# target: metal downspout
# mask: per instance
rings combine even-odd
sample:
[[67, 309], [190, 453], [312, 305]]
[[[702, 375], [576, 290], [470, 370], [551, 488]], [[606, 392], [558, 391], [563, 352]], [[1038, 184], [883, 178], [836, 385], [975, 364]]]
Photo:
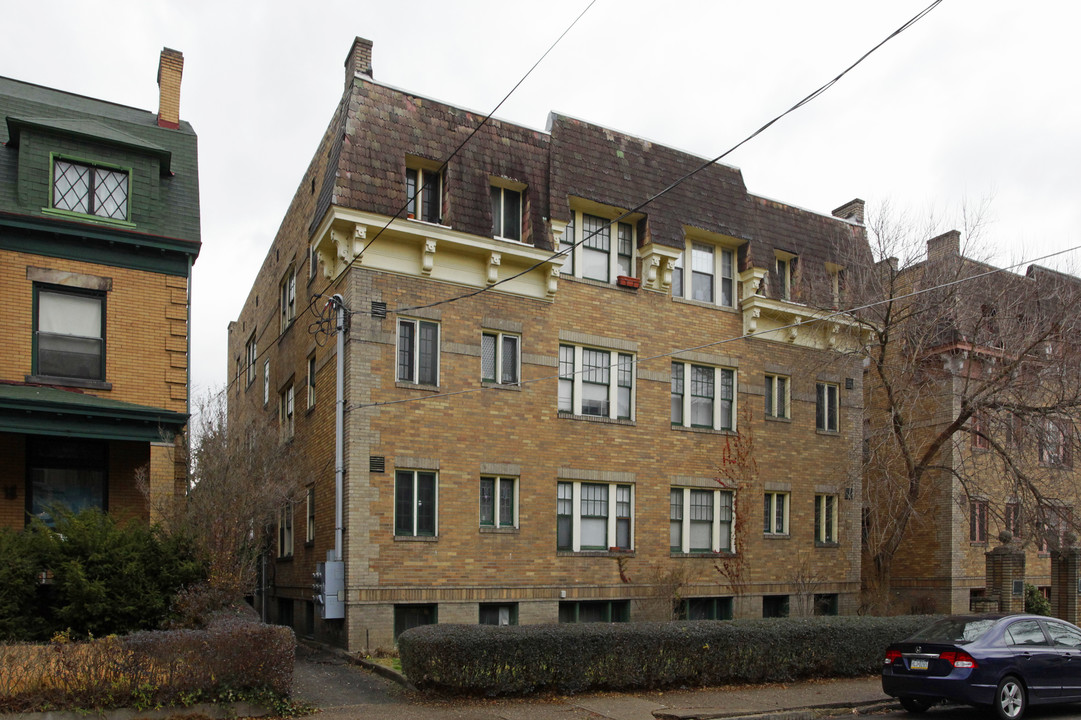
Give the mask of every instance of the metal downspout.
[[343, 299], [339, 293], [332, 296], [337, 311], [336, 330], [336, 400], [335, 425], [335, 561], [342, 561], [343, 531], [343, 492], [344, 470], [344, 392], [345, 308]]

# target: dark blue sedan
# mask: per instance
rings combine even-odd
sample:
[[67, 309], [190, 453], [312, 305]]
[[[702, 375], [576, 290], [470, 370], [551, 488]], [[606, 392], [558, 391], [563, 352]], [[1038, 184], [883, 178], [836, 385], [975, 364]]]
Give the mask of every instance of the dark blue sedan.
[[938, 621], [902, 642], [892, 644], [887, 649], [881, 674], [884, 693], [899, 698], [906, 711], [918, 713], [943, 700], [994, 708], [999, 718], [1013, 720], [1021, 718], [1028, 705], [1081, 702], [1081, 629], [1065, 621], [1034, 615], [974, 615], [949, 617]]

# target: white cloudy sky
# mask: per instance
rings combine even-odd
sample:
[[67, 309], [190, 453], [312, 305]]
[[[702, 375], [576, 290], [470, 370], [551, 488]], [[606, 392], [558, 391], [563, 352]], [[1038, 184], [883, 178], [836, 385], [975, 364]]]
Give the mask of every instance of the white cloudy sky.
[[[344, 88], [343, 62], [355, 35], [374, 40], [374, 77], [385, 83], [475, 110], [490, 111], [589, 0], [518, 3], [505, 0], [332, 1], [129, 0], [100, 2], [36, 0], [5, 9], [0, 74], [153, 111], [157, 109], [156, 67], [163, 45], [186, 55], [180, 112], [199, 134], [203, 249], [194, 269], [193, 380], [195, 393], [225, 384], [227, 323], [236, 317], [284, 211]], [[775, 126], [725, 160], [741, 168], [749, 191], [826, 214], [855, 196], [925, 215], [933, 210], [943, 216], [992, 196], [988, 230], [999, 262], [1011, 262], [1081, 245], [1081, 96], [1078, 92], [1080, 3], [1017, 3], [998, 0], [946, 0], [921, 22], [886, 45], [825, 95]], [[599, 0], [496, 115], [541, 130], [551, 109], [707, 157], [714, 157], [845, 67], [932, 1], [672, 0]]]

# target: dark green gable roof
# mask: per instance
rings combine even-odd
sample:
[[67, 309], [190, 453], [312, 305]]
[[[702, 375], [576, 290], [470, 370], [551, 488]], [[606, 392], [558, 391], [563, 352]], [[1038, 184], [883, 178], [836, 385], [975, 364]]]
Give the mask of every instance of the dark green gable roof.
[[[53, 158], [58, 155], [79, 162], [122, 168], [129, 172], [129, 223], [114, 223], [90, 216], [65, 217], [67, 232], [74, 226], [86, 227], [89, 234], [108, 238], [103, 242], [148, 247], [158, 242], [161, 256], [180, 254], [167, 262], [170, 267], [184, 265], [198, 255], [200, 243], [197, 136], [185, 120], [177, 130], [159, 127], [155, 113], [0, 77], [0, 216], [24, 219], [24, 223], [37, 226], [57, 220], [50, 214]], [[80, 246], [71, 243], [60, 250], [54, 240], [46, 253], [77, 257]], [[107, 245], [90, 245], [90, 260], [100, 262], [110, 253]], [[6, 228], [0, 225], [0, 247], [5, 246]]]

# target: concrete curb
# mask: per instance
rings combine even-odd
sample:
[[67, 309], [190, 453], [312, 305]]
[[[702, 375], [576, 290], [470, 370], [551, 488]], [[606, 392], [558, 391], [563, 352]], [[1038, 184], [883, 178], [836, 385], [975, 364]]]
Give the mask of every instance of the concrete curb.
[[755, 713], [725, 711], [718, 709], [669, 709], [653, 711], [653, 715], [658, 720], [813, 720], [844, 715], [861, 715], [901, 708], [895, 699], [887, 701], [880, 700], [821, 704], [800, 708], [791, 708]]
[[88, 720], [88, 718], [99, 718], [105, 720], [170, 720], [176, 718], [209, 718], [213, 720], [225, 720], [233, 718], [262, 717], [273, 715], [272, 711], [264, 707], [247, 703], [232, 703], [226, 704], [202, 703], [189, 706], [180, 706], [141, 710], [127, 708], [71, 711], [63, 710], [23, 713], [0, 714], [0, 720]]
[[403, 675], [399, 673], [392, 668], [382, 664], [354, 655], [347, 655], [348, 661], [353, 664], [358, 665], [394, 682], [411, 691], [417, 691], [416, 687]]

